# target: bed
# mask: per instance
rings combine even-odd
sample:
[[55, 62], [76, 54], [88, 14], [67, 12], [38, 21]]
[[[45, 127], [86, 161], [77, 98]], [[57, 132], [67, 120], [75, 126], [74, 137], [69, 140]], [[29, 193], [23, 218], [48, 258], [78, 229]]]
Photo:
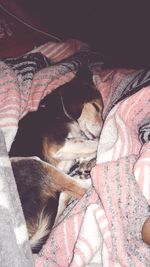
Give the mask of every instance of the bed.
[[[150, 113], [149, 108], [150, 95], [149, 86], [150, 74], [149, 70], [103, 69], [103, 63], [98, 56], [88, 50], [86, 45], [74, 40], [68, 40], [64, 44], [49, 42], [20, 57], [3, 59], [1, 63], [1, 78], [0, 82], [1, 90], [0, 118], [1, 154], [1, 178], [0, 203], [1, 213], [0, 222], [2, 231], [0, 231], [1, 248], [0, 257], [2, 266], [26, 266], [31, 266], [31, 261], [35, 260], [35, 266], [149, 266], [149, 247], [141, 240], [141, 229], [145, 220], [149, 215], [149, 177], [150, 173], [149, 160]], [[89, 64], [93, 71], [93, 78], [103, 97], [104, 107], [103, 115], [104, 125], [101, 135], [97, 155], [97, 165], [92, 171], [92, 187], [83, 198], [74, 207], [69, 206], [58, 226], [54, 228], [46, 244], [40, 254], [33, 257], [30, 250], [25, 225], [9, 159], [8, 153], [17, 131], [18, 122], [26, 113], [37, 109], [39, 101], [48, 93], [73, 78], [77, 70], [81, 64]]]
[[[107, 267], [137, 266], [144, 267], [150, 265], [150, 248], [142, 241], [141, 234], [142, 225], [150, 214], [149, 206], [150, 202], [150, 115], [150, 69], [113, 68], [109, 70], [100, 54], [94, 53], [85, 43], [71, 39], [64, 42], [49, 41], [32, 48], [28, 47], [28, 51], [21, 51], [19, 55], [8, 57], [3, 56], [0, 65], [0, 176], [0, 266], [21, 267], [53, 267], [102, 266]], [[104, 124], [100, 138], [97, 154], [97, 164], [91, 171], [92, 186], [80, 201], [74, 201], [67, 208], [57, 224], [53, 229], [45, 245], [38, 255], [32, 255], [29, 244], [26, 227], [19, 198], [8, 154], [16, 134], [19, 120], [30, 111], [36, 110], [41, 99], [59, 86], [71, 80], [82, 65], [88, 65], [93, 73], [93, 79], [97, 88], [101, 92], [104, 104], [103, 116]]]

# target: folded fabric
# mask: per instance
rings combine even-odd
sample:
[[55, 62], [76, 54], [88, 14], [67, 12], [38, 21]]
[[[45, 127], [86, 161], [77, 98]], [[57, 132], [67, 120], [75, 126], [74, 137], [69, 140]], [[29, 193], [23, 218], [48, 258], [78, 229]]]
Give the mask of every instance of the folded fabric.
[[149, 107], [150, 95], [150, 87], [147, 85], [149, 80], [149, 71], [121, 70], [110, 70], [94, 74], [94, 79], [98, 88], [101, 92], [104, 100], [104, 114], [105, 120], [99, 143], [97, 158], [97, 165], [92, 171], [92, 177], [93, 187], [74, 208], [70, 207], [70, 212], [66, 212], [62, 221], [58, 226], [54, 228], [41, 254], [36, 257], [36, 267], [53, 266], [142, 266], [149, 266], [150, 262], [150, 248], [142, 241], [141, 234], [142, 226], [145, 220], [149, 216], [150, 190], [150, 166], [149, 168], [150, 145], [147, 139], [142, 143], [140, 136], [143, 129], [143, 139], [149, 132], [149, 128], [143, 128], [150, 120], [150, 111]]
[[[0, 243], [2, 248], [0, 252], [0, 266], [21, 267], [28, 266], [45, 267], [110, 266], [137, 266], [144, 267], [150, 265], [150, 249], [141, 239], [141, 229], [145, 220], [149, 215], [150, 191], [150, 169], [149, 165], [150, 155], [149, 143], [150, 137], [150, 89], [149, 84], [150, 74], [149, 70], [125, 70], [121, 69], [103, 70], [101, 57], [90, 51], [86, 45], [72, 41], [62, 44], [50, 43], [38, 48], [30, 53], [16, 59], [6, 59], [0, 63], [1, 72], [0, 79], [1, 92], [0, 115], [0, 205], [1, 212], [0, 221]], [[33, 256], [28, 243], [26, 227], [8, 155], [9, 150], [15, 137], [19, 121], [27, 112], [36, 110], [41, 99], [53, 90], [72, 79], [81, 66], [88, 66], [92, 69], [95, 84], [102, 95], [104, 103], [104, 126], [100, 137], [97, 158], [97, 164], [92, 171], [92, 186], [79, 202], [75, 201], [69, 205], [60, 219], [59, 224], [53, 228], [48, 240], [40, 253]], [[68, 47], [68, 43], [73, 44]]]
[[[60, 58], [61, 62], [55, 63], [54, 57], [45, 57], [44, 54], [43, 47], [38, 48], [42, 51], [32, 51], [29, 53], [20, 57], [3, 59], [0, 63], [0, 86], [1, 90], [0, 97], [0, 177], [0, 208], [1, 212], [0, 221], [0, 242], [1, 246], [0, 253], [0, 266], [21, 267], [27, 266], [31, 267], [34, 263], [29, 244], [26, 227], [18, 194], [8, 154], [18, 128], [18, 122], [27, 112], [36, 110], [41, 99], [48, 93], [72, 79], [79, 68], [84, 65], [86, 66], [96, 60], [94, 55], [83, 44], [76, 41], [71, 40], [61, 44], [55, 43], [46, 45], [50, 54], [53, 55], [59, 51]], [[69, 57], [63, 60], [63, 55], [67, 55]]]

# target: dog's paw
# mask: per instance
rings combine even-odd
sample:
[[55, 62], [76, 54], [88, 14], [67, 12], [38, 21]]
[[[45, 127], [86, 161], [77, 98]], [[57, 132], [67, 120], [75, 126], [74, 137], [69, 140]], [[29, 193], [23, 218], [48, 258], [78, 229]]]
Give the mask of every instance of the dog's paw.
[[57, 168], [65, 173], [69, 173], [70, 170], [75, 163], [75, 160], [62, 160], [58, 163]]

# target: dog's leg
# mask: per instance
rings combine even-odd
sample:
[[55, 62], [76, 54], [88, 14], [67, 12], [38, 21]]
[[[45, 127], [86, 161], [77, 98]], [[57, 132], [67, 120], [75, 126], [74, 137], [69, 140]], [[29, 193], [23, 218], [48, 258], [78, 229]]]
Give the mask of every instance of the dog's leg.
[[[31, 183], [32, 183], [34, 177], [34, 182], [37, 182], [41, 188], [43, 196], [45, 196], [45, 200], [46, 199], [54, 195], [55, 195], [56, 192], [60, 192], [65, 191], [72, 196], [77, 198], [81, 198], [87, 190], [89, 188], [89, 184], [79, 179], [75, 179], [68, 175], [62, 172], [58, 169], [52, 165], [44, 161], [37, 157], [16, 157], [12, 158], [11, 159], [12, 165], [14, 169], [14, 172], [16, 168], [15, 176], [16, 180], [20, 180], [23, 176], [28, 174], [29, 171], [31, 178], [32, 176]], [[22, 170], [24, 169], [23, 175], [22, 174], [21, 176], [21, 170]], [[25, 170], [28, 171], [26, 174]], [[35, 171], [32, 173], [33, 169]], [[29, 178], [28, 176], [28, 182], [29, 180], [30, 176]], [[37, 174], [37, 178], [35, 177]], [[19, 172], [18, 174], [16, 173]]]
[[55, 158], [59, 160], [71, 160], [82, 159], [86, 158], [86, 160], [90, 160], [96, 156], [98, 145], [98, 140], [94, 140], [74, 139], [69, 139], [67, 140], [66, 140], [62, 148], [57, 151], [55, 155]]
[[[50, 186], [53, 187], [53, 190], [59, 192], [66, 192], [70, 195], [76, 198], [78, 198], [80, 199], [85, 193], [89, 187], [90, 186], [88, 182], [77, 179], [72, 178], [68, 175], [62, 172], [53, 166], [43, 161], [42, 160], [42, 164], [45, 170], [48, 175], [44, 182], [44, 189], [43, 191], [45, 195], [49, 195], [49, 187], [48, 188], [49, 180], [49, 176], [51, 181], [50, 184]], [[51, 187], [50, 190], [52, 189]]]

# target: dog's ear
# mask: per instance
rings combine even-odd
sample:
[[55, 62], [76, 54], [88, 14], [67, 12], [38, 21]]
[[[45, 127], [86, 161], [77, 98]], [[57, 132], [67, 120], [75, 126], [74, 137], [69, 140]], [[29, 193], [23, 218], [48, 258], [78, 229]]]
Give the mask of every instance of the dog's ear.
[[82, 80], [83, 82], [84, 80], [90, 82], [92, 79], [92, 75], [93, 77], [92, 71], [87, 67], [83, 67], [79, 68], [79, 69], [76, 74], [76, 76], [77, 78]]
[[88, 69], [81, 69], [77, 72], [75, 76], [71, 81], [60, 88], [60, 93], [63, 104], [64, 107], [66, 112], [69, 116], [75, 120], [76, 120], [80, 117], [83, 107], [84, 104], [94, 99], [98, 99], [100, 98], [100, 94], [98, 90], [96, 88], [93, 81], [93, 76], [91, 71], [87, 68]]

